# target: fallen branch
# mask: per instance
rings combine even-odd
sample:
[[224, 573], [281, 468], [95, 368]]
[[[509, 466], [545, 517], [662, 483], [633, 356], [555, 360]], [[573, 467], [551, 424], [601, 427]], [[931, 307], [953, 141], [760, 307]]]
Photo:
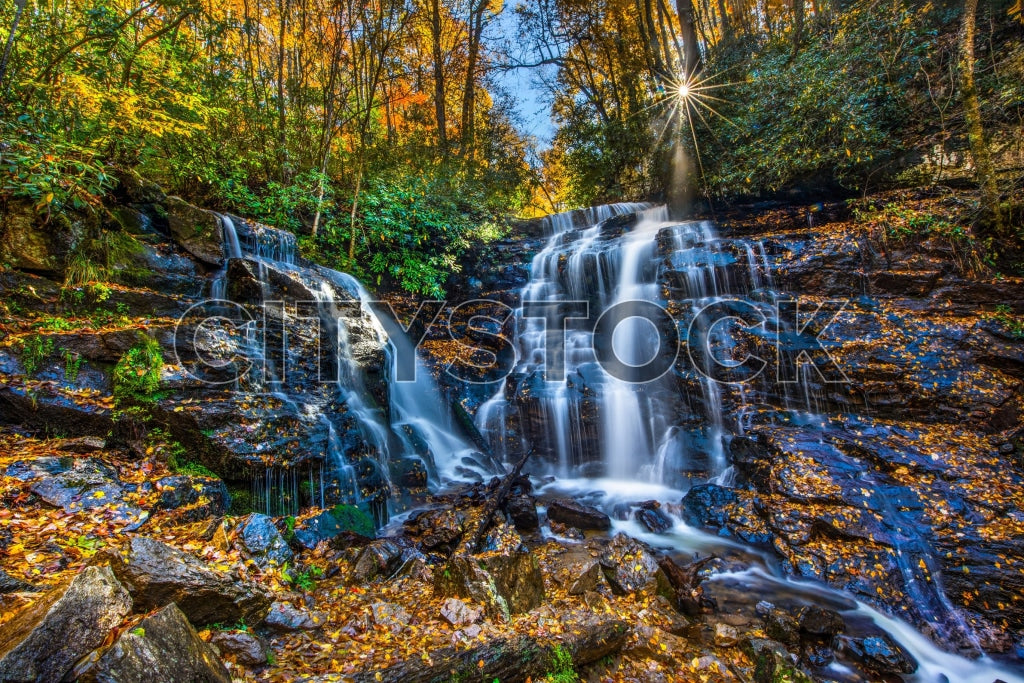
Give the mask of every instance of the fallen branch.
[[535, 451], [531, 449], [518, 461], [511, 471], [503, 479], [485, 506], [476, 529], [463, 546], [463, 551], [469, 554], [474, 554], [480, 551], [483, 540], [490, 525], [492, 516], [504, 502], [508, 495], [514, 482], [519, 478], [522, 468]]

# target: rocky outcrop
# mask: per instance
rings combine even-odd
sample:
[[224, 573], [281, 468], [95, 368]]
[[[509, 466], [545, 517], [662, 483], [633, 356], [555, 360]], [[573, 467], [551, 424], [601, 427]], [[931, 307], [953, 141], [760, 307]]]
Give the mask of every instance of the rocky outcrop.
[[222, 246], [223, 240], [220, 218], [212, 212], [200, 209], [177, 197], [166, 197], [163, 204], [171, 237], [194, 258], [210, 267], [220, 266], [224, 257]]
[[156, 680], [177, 680], [195, 683], [230, 683], [231, 677], [211, 647], [201, 640], [181, 610], [173, 603], [139, 622], [137, 626], [125, 632], [100, 658], [94, 667], [87, 673], [86, 678], [101, 683], [145, 683]]
[[123, 553], [111, 553], [108, 557], [115, 575], [131, 593], [138, 609], [154, 609], [175, 603], [194, 625], [201, 626], [217, 622], [232, 623], [243, 621], [252, 624], [260, 623], [271, 604], [270, 596], [261, 588], [210, 568], [193, 556], [147, 537], [134, 537]]
[[66, 586], [49, 592], [4, 625], [0, 641], [0, 681], [61, 681], [79, 659], [101, 645], [108, 633], [126, 617], [133, 607], [131, 598], [109, 569], [104, 567], [87, 567]]

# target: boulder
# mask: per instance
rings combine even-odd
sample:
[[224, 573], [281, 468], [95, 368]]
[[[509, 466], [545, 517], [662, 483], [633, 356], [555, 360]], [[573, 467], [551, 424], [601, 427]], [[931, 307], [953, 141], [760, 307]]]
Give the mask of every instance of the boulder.
[[112, 647], [104, 653], [90, 673], [98, 683], [148, 683], [152, 681], [188, 681], [192, 683], [231, 683], [231, 677], [211, 647], [201, 640], [181, 610], [173, 603], [144, 619], [134, 628], [122, 634]]
[[174, 510], [184, 510], [179, 519], [184, 522], [194, 522], [222, 515], [227, 511], [230, 496], [226, 486], [222, 480], [209, 477], [181, 475], [173, 475], [159, 479], [156, 483], [156, 488], [160, 495], [157, 505], [159, 509]]
[[433, 509], [415, 513], [404, 524], [407, 534], [416, 541], [420, 548], [426, 551], [450, 551], [455, 548], [465, 532], [466, 519], [464, 514], [458, 510], [448, 509]]
[[526, 613], [544, 603], [545, 595], [543, 578], [536, 557], [524, 548], [508, 554], [496, 554], [485, 556], [482, 561], [487, 572], [491, 577], [498, 595], [502, 598], [510, 614]]
[[118, 625], [132, 610], [132, 599], [108, 568], [92, 566], [85, 569], [64, 587], [55, 589], [43, 596], [4, 625], [0, 639], [0, 681], [60, 681], [82, 657], [101, 645], [111, 629]]
[[278, 633], [283, 633], [318, 629], [327, 621], [327, 615], [321, 612], [309, 612], [298, 609], [286, 603], [275, 602], [267, 614], [264, 622], [267, 628]]
[[458, 598], [449, 598], [443, 602], [440, 613], [441, 617], [451, 625], [455, 627], [459, 627], [475, 623], [479, 621], [483, 618], [483, 614], [482, 610], [474, 609]]
[[730, 625], [723, 623], [717, 623], [715, 626], [714, 641], [716, 646], [721, 647], [731, 647], [736, 645], [738, 641], [738, 636], [736, 628]]
[[672, 519], [665, 512], [660, 509], [660, 504], [655, 501], [649, 501], [642, 504], [635, 514], [637, 521], [649, 531], [656, 534], [661, 534], [670, 530], [674, 524]]
[[531, 496], [523, 495], [509, 497], [506, 505], [506, 509], [513, 524], [518, 531], [525, 532], [533, 531], [539, 528], [539, 518], [535, 501]]
[[861, 664], [867, 669], [878, 674], [886, 675], [910, 674], [917, 670], [917, 665], [912, 656], [890, 637], [885, 634], [863, 638], [844, 638], [841, 642], [843, 649], [850, 654], [853, 659]]
[[384, 602], [378, 602], [371, 605], [371, 611], [373, 623], [378, 626], [391, 631], [392, 633], [397, 634], [404, 630], [409, 624], [412, 617], [403, 607], [392, 603]]
[[390, 539], [378, 539], [365, 546], [360, 554], [353, 568], [352, 578], [355, 583], [364, 584], [383, 576], [388, 576], [398, 569], [401, 563], [403, 549], [397, 543]]
[[591, 562], [573, 581], [569, 588], [569, 595], [582, 595], [588, 592], [599, 590], [598, 589], [603, 582], [602, 578], [603, 576], [601, 565], [597, 562]]
[[73, 239], [68, 221], [54, 221], [49, 224], [26, 203], [9, 202], [0, 216], [0, 260], [14, 268], [42, 273], [56, 273], [60, 271]]
[[154, 609], [175, 603], [194, 625], [201, 626], [216, 623], [235, 623], [241, 621], [253, 624], [260, 622], [270, 606], [271, 597], [263, 588], [251, 583], [240, 581], [224, 573], [211, 569], [195, 557], [150, 538], [134, 537], [123, 553], [114, 552], [109, 555], [113, 572], [131, 593], [138, 609]]
[[611, 528], [611, 521], [609, 516], [596, 508], [566, 499], [557, 499], [549, 503], [547, 507], [547, 519], [583, 530], [607, 530]]
[[263, 639], [248, 631], [217, 631], [212, 636], [210, 642], [224, 656], [232, 657], [237, 663], [253, 667], [260, 667], [266, 665], [272, 656], [269, 646]]
[[765, 624], [765, 633], [772, 639], [790, 647], [795, 647], [799, 642], [799, 623], [790, 615], [781, 609], [771, 606], [763, 616]]
[[167, 214], [168, 225], [172, 238], [186, 251], [198, 260], [209, 266], [220, 266], [224, 258], [222, 245], [223, 238], [220, 218], [215, 213], [198, 208], [177, 197], [171, 196], [166, 199], [164, 204]]
[[255, 513], [249, 515], [241, 526], [240, 539], [245, 551], [254, 562], [263, 570], [273, 567], [279, 567], [293, 560], [294, 554], [270, 517], [262, 514]]
[[468, 599], [484, 607], [489, 616], [495, 616], [507, 614], [507, 607], [498, 592], [493, 579], [479, 564], [475, 557], [464, 555], [453, 555], [445, 566], [435, 571], [433, 590], [436, 597], [455, 597]]
[[801, 608], [797, 615], [800, 631], [815, 636], [833, 636], [845, 631], [845, 624], [841, 615], [834, 610], [812, 605]]
[[675, 600], [675, 595], [664, 573], [659, 566], [658, 560], [639, 542], [621, 533], [615, 537], [600, 558], [600, 562], [605, 578], [615, 594], [624, 595], [631, 593], [642, 593], [652, 596], [656, 594], [663, 595], [671, 600]]

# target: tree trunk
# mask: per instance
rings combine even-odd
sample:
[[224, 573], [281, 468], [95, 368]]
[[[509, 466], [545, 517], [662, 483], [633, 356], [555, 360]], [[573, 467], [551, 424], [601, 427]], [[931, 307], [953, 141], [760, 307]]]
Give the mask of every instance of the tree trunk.
[[477, 63], [479, 59], [479, 52], [484, 24], [484, 15], [487, 8], [488, 0], [477, 0], [476, 5], [471, 5], [470, 12], [466, 79], [463, 100], [460, 154], [465, 157], [471, 156], [475, 136], [474, 119]]
[[789, 60], [791, 62], [795, 60], [800, 48], [804, 26], [805, 8], [805, 0], [793, 0], [794, 27], [793, 30], [793, 45], [791, 54]]
[[445, 105], [446, 105], [444, 63], [441, 40], [442, 22], [440, 0], [431, 0], [431, 18], [432, 52], [434, 79], [434, 99], [439, 148], [443, 154], [447, 151], [448, 144]]
[[[420, 655], [377, 672], [366, 672], [356, 675], [354, 679], [357, 683], [372, 683], [378, 681], [389, 683], [446, 683], [450, 681], [490, 681], [499, 680], [503, 683], [519, 683], [528, 679], [543, 680], [551, 668], [557, 643], [551, 638], [535, 639], [525, 635], [494, 640], [470, 649], [447, 648], [431, 653], [429, 665]], [[565, 637], [560, 646], [571, 655], [574, 668], [584, 666], [616, 652], [623, 647], [631, 630], [625, 622], [617, 619], [581, 620], [565, 624]]]
[[286, 52], [285, 43], [287, 27], [288, 0], [279, 0], [278, 6], [279, 12], [278, 60], [277, 81], [278, 116], [278, 127], [279, 161], [280, 165], [279, 172], [282, 183], [286, 181], [287, 149], [287, 123], [285, 97], [285, 64]]
[[0, 92], [6, 92], [5, 78], [15, 38], [16, 32], [26, 5], [27, 0], [15, 0], [15, 13], [7, 40], [2, 58], [0, 58]]
[[695, 13], [692, 0], [676, 0], [676, 7], [681, 30], [681, 35], [684, 45], [684, 75], [686, 80], [692, 79], [701, 69], [701, 60], [696, 27]]
[[991, 215], [996, 234], [1001, 234], [1003, 230], [1000, 208], [1000, 198], [995, 169], [987, 143], [982, 121], [980, 101], [975, 80], [974, 65], [975, 59], [974, 48], [976, 15], [978, 0], [965, 0], [960, 41], [960, 85], [970, 150], [975, 168], [975, 176], [981, 190], [982, 200], [982, 208]]

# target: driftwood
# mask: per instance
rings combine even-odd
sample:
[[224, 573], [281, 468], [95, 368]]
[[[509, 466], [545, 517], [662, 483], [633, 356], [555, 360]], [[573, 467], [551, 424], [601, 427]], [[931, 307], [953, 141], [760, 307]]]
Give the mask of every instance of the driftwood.
[[470, 649], [447, 648], [431, 653], [429, 662], [421, 657], [414, 657], [377, 672], [362, 672], [353, 679], [358, 683], [381, 681], [399, 683], [445, 683], [456, 680], [492, 681], [499, 680], [503, 683], [516, 683], [531, 678], [538, 681], [554, 669], [555, 649], [560, 646], [571, 656], [574, 667], [584, 666], [616, 652], [623, 647], [629, 633], [629, 626], [623, 621], [614, 619], [600, 621], [581, 621], [566, 630], [567, 635], [559, 646], [550, 637], [540, 640], [523, 635], [497, 639]]
[[463, 548], [464, 553], [473, 554], [479, 552], [487, 531], [491, 524], [491, 519], [494, 514], [504, 502], [508, 495], [513, 484], [518, 478], [523, 467], [535, 450], [531, 449], [520, 459], [500, 483], [485, 505], [477, 526], [473, 534], [469, 536]]
[[699, 573], [703, 567], [716, 558], [710, 556], [682, 566], [677, 563], [670, 557], [660, 558], [658, 564], [677, 594], [677, 610], [689, 616], [696, 616], [700, 614], [709, 600], [704, 597], [701, 585], [703, 579]]

